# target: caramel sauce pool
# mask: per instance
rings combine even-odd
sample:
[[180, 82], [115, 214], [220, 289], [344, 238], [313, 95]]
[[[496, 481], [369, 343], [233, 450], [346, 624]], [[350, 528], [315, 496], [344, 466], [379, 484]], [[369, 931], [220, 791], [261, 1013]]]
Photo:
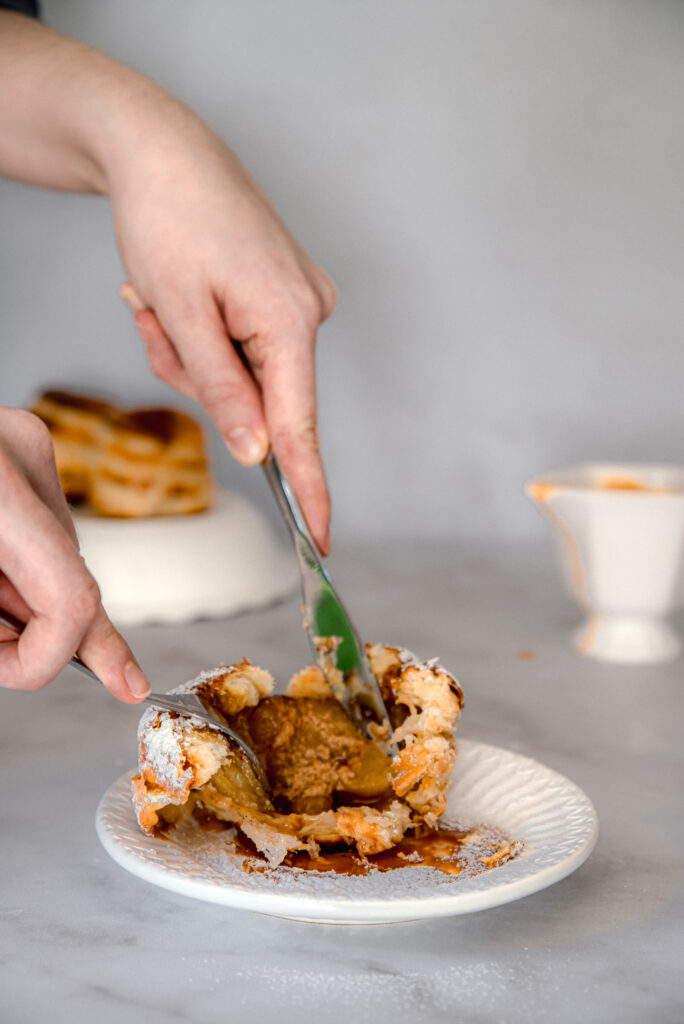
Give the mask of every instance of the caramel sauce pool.
[[[304, 852], [290, 852], [280, 866], [322, 873], [330, 872], [342, 875], [367, 875], [375, 869], [382, 872], [421, 866], [431, 867], [449, 875], [459, 875], [467, 866], [469, 875], [480, 873], [496, 866], [518, 853], [519, 844], [513, 844], [497, 830], [475, 828], [466, 830], [439, 829], [405, 837], [391, 849], [364, 858], [354, 850], [342, 846], [327, 848], [315, 858]], [[238, 832], [232, 843], [235, 852], [244, 856], [243, 869], [247, 873], [268, 871], [269, 867], [250, 841]], [[465, 855], [477, 841], [484, 843], [476, 869], [472, 859]]]
[[[484, 825], [461, 829], [440, 828], [430, 831], [424, 826], [405, 836], [391, 849], [365, 857], [343, 844], [323, 848], [316, 858], [305, 852], [290, 852], [278, 867], [272, 867], [251, 841], [236, 827], [215, 817], [199, 806], [194, 806], [192, 816], [204, 831], [225, 833], [230, 852], [242, 857], [242, 868], [245, 873], [260, 873], [292, 869], [351, 876], [365, 876], [374, 871], [384, 872], [415, 867], [430, 867], [454, 877], [465, 871], [469, 878], [492, 869], [517, 856], [524, 848], [524, 841], [513, 840], [498, 828]], [[160, 839], [172, 842], [175, 817], [155, 834]]]
[[365, 858], [349, 848], [326, 850], [315, 859], [305, 853], [290, 853], [283, 862], [288, 866], [313, 871], [352, 875], [366, 875], [371, 867], [383, 872], [411, 866], [430, 866], [449, 874], [458, 875], [463, 869], [463, 864], [459, 862], [458, 856], [471, 832], [444, 829], [429, 832], [419, 836], [405, 837], [391, 849]]

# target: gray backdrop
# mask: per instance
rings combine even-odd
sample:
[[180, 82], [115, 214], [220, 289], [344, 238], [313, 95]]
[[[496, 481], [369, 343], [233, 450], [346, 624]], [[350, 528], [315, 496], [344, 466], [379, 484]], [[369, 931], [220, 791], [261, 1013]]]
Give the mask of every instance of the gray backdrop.
[[[228, 141], [270, 195], [291, 229], [339, 284], [340, 308], [320, 333], [319, 372], [322, 434], [334, 504], [334, 536], [350, 538], [414, 535], [437, 540], [527, 539], [544, 528], [521, 494], [522, 481], [539, 470], [584, 458], [684, 459], [682, 318], [684, 135], [684, 3], [655, 0], [400, 0], [44, 0], [45, 20], [137, 67], [189, 103]], [[109, 390], [132, 402], [167, 401], [169, 392], [148, 370], [130, 315], [116, 294], [123, 277], [105, 199], [51, 193], [0, 181], [0, 338], [0, 402], [20, 405], [46, 381]], [[257, 472], [236, 468], [213, 437], [220, 479], [269, 504]]]

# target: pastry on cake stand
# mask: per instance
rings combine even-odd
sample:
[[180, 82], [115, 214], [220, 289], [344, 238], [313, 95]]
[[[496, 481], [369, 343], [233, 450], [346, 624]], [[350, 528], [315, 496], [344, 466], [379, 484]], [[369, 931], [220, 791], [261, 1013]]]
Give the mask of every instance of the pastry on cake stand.
[[112, 620], [121, 625], [180, 622], [207, 617], [221, 617], [272, 603], [293, 591], [299, 581], [295, 561], [277, 540], [261, 511], [243, 496], [227, 490], [217, 490], [212, 480], [202, 428], [191, 416], [177, 409], [162, 407], [125, 409], [102, 397], [49, 388], [33, 404], [33, 412], [44, 420], [53, 438], [57, 468], [67, 500], [76, 507], [73, 516], [83, 556], [100, 587], [104, 604]]

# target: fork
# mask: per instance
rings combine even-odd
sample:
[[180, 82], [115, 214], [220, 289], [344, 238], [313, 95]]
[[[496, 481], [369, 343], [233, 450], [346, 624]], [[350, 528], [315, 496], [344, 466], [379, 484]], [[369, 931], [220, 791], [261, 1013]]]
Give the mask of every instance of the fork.
[[[248, 758], [257, 777], [267, 796], [272, 800], [272, 794], [269, 782], [261, 763], [252, 749], [241, 736], [232, 729], [208, 704], [204, 704], [197, 695], [193, 693], [172, 695], [156, 693], [151, 693], [141, 702], [164, 710], [174, 712], [185, 717], [190, 716], [200, 720], [223, 733], [229, 740], [236, 744]], [[0, 610], [0, 623], [18, 634], [24, 631], [25, 624], [5, 610]], [[70, 660], [70, 664], [97, 682], [103, 683], [76, 653]]]

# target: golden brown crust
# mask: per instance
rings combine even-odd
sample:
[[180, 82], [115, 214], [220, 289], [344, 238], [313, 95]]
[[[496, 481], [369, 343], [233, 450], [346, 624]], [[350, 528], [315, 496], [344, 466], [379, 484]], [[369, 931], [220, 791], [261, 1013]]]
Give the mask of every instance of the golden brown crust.
[[291, 677], [287, 689], [287, 696], [295, 698], [303, 697], [326, 698], [332, 696], [331, 688], [322, 671], [318, 666], [308, 666]]
[[445, 812], [447, 800], [447, 789], [456, 759], [456, 746], [453, 733], [463, 705], [463, 695], [457, 681], [435, 660], [419, 664], [410, 652], [381, 645], [368, 645], [367, 649], [370, 662], [389, 710], [394, 729], [392, 740], [401, 747], [392, 764], [391, 782], [394, 792], [408, 803], [415, 812], [430, 822]]
[[395, 799], [387, 808], [380, 810], [368, 806], [342, 808], [337, 812], [336, 819], [339, 832], [344, 842], [350, 845], [355, 845], [359, 853], [366, 857], [392, 847], [402, 838], [412, 821], [409, 807]]
[[[246, 757], [229, 743], [221, 732], [199, 724], [197, 720], [150, 708], [143, 714], [138, 727], [139, 753], [139, 774], [133, 778], [133, 802], [141, 827], [148, 832], [153, 832], [159, 825], [159, 811], [169, 804], [184, 805], [192, 793], [222, 772], [240, 777], [240, 793], [252, 792], [254, 805], [267, 809], [271, 805], [257, 781]], [[255, 705], [273, 689], [273, 678], [244, 658], [241, 664], [234, 666], [222, 666], [197, 678], [179, 690], [194, 690], [223, 713], [227, 711], [237, 713], [247, 707]]]
[[175, 409], [155, 408], [124, 411], [105, 401], [63, 391], [52, 390], [42, 393], [32, 411], [43, 419], [52, 435], [60, 481], [66, 496], [73, 504], [85, 504], [99, 515], [128, 518], [193, 513], [205, 510], [212, 502], [213, 490], [201, 427], [190, 417]]
[[315, 850], [318, 844], [348, 843], [365, 856], [390, 848], [415, 823], [433, 824], [446, 807], [446, 792], [456, 755], [452, 732], [463, 700], [453, 678], [434, 662], [419, 664], [408, 652], [378, 646], [369, 650], [372, 665], [385, 692], [401, 749], [392, 761], [378, 745], [365, 738], [330, 694], [319, 669], [307, 668], [292, 678], [287, 696], [271, 696], [272, 677], [247, 661], [205, 673], [182, 689], [193, 689], [220, 711], [253, 748], [267, 773], [273, 792], [273, 805], [261, 789], [246, 759], [238, 757], [221, 734], [158, 711], [146, 711], [140, 726], [140, 772], [133, 781], [134, 803], [141, 827], [151, 833], [167, 815], [165, 805], [184, 805], [187, 813], [198, 812], [237, 825], [275, 865], [291, 850]]

